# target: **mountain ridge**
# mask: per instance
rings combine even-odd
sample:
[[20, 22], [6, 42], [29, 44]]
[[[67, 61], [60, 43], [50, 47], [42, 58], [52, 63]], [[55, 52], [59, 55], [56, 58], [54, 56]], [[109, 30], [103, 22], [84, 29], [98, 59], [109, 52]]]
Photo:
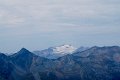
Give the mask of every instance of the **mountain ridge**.
[[50, 48], [39, 51], [34, 51], [33, 53], [39, 56], [44, 57], [50, 59], [56, 59], [63, 56], [68, 54], [72, 54], [72, 52], [73, 52], [77, 49], [71, 45], [65, 44], [63, 45], [62, 45], [54, 47], [50, 47]]
[[[3, 55], [5, 54], [0, 55], [0, 74], [0, 79], [5, 80], [118, 80], [120, 79], [119, 74], [120, 76], [120, 48], [119, 46], [115, 46], [99, 47], [95, 46], [84, 51], [77, 52], [60, 57], [57, 59], [49, 59], [35, 55], [35, 54], [24, 48], [21, 49], [21, 50], [14, 54], [10, 56], [9, 56]], [[5, 56], [3, 57], [1, 57], [1, 56]]]

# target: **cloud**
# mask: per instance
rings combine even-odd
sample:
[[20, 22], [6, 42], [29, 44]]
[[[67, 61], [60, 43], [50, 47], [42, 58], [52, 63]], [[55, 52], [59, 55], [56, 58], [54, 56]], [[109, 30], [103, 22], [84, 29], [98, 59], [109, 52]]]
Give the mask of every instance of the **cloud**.
[[0, 11], [0, 25], [10, 25], [8, 26], [13, 25], [15, 25], [23, 23], [25, 20], [24, 18], [19, 16], [20, 15], [11, 14], [10, 12], [3, 9]]
[[[74, 43], [78, 45], [83, 44], [91, 45], [97, 43], [98, 40], [99, 44], [118, 44], [119, 39], [118, 34], [120, 34], [120, 6], [120, 0], [0, 0], [0, 38], [3, 42], [0, 41], [0, 43], [4, 45], [3, 43], [9, 43], [9, 40], [11, 40], [11, 44], [18, 41], [21, 43], [17, 46], [26, 44], [27, 41], [31, 41], [31, 45], [34, 46], [41, 44], [45, 44], [46, 46], [49, 44], [58, 44], [64, 42], [69, 42], [69, 41], [74, 44]], [[7, 45], [3, 47], [9, 47], [9, 44], [5, 44]], [[35, 43], [36, 45], [33, 43], [37, 41], [39, 43]], [[109, 38], [109, 43], [107, 43], [107, 42]]]
[[[71, 1], [67, 0], [66, 1], [62, 0], [51, 0], [53, 1], [45, 0], [19, 0], [21, 1], [15, 0], [11, 0], [13, 1], [7, 0], [3, 0], [5, 1], [0, 1], [0, 2], [4, 7], [3, 11], [5, 8], [9, 13], [9, 15], [17, 16], [17, 18], [15, 17], [13, 17], [13, 21], [10, 21], [11, 19], [11, 17], [7, 17], [8, 20], [9, 18], [9, 21], [5, 20], [3, 21], [5, 21], [12, 24], [16, 23], [20, 23], [23, 24], [25, 18], [26, 22], [25, 25], [28, 24], [47, 24], [52, 23], [57, 24], [55, 23], [61, 24], [59, 23], [64, 24], [64, 23], [69, 24], [86, 25], [86, 24], [95, 26], [99, 26], [101, 24], [105, 25], [106, 24], [110, 24], [108, 25], [114, 24], [110, 22], [114, 22], [118, 23], [119, 22], [118, 17], [119, 19], [120, 10], [119, 12], [120, 5], [120, 1], [116, 0], [115, 1], [109, 0], [104, 0], [106, 1], [100, 0], [102, 1], [98, 0], [69, 0]], [[56, 26], [54, 25], [49, 25], [52, 26]]]

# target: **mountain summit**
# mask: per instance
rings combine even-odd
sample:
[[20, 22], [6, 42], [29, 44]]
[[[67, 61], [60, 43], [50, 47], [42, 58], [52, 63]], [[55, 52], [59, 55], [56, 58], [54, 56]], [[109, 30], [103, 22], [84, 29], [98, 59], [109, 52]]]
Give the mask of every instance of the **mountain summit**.
[[17, 53], [26, 53], [31, 52], [25, 48], [23, 48]]
[[[24, 48], [23, 48], [18, 52], [10, 56], [7, 56], [1, 53], [0, 56], [0, 80], [120, 80], [120, 47], [118, 46], [111, 46], [99, 47], [95, 46], [83, 51], [80, 51], [83, 49], [79, 48], [78, 48], [77, 52], [71, 52], [74, 54], [68, 53], [70, 55], [66, 55], [54, 60], [52, 59], [47, 59], [36, 55]], [[58, 49], [58, 53], [60, 49], [62, 54], [61, 47], [63, 51], [67, 48], [70, 48], [70, 45], [63, 45], [61, 46], [55, 47], [49, 48], [43, 51], [44, 52], [43, 55], [46, 51], [47, 55], [49, 51], [51, 58], [53, 58], [53, 56], [56, 58], [56, 56], [53, 55], [55, 54], [59, 54], [57, 53], [51, 53], [54, 52], [54, 49]]]
[[60, 54], [61, 52], [61, 54], [72, 53], [74, 51], [75, 51], [76, 48], [71, 45], [64, 44], [66, 45], [63, 45], [56, 47], [53, 48], [54, 53], [56, 53]]
[[47, 49], [40, 51], [36, 51], [32, 52], [42, 57], [44, 57], [50, 59], [56, 59], [63, 56], [69, 54], [71, 54], [77, 49], [71, 45], [65, 44], [63, 45], [58, 46], [54, 47], [51, 47]]

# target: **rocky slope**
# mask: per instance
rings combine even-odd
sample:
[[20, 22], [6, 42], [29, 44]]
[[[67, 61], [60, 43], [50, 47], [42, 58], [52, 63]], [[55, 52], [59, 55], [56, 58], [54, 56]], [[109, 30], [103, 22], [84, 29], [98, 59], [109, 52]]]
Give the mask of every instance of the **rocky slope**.
[[96, 47], [93, 47], [81, 52], [76, 52], [72, 54], [69, 54], [54, 60], [41, 57], [34, 54], [24, 48], [20, 50], [20, 51], [13, 55], [9, 56], [3, 55], [5, 54], [0, 54], [0, 80], [120, 80], [120, 47], [116, 46], [100, 47], [94, 46]]

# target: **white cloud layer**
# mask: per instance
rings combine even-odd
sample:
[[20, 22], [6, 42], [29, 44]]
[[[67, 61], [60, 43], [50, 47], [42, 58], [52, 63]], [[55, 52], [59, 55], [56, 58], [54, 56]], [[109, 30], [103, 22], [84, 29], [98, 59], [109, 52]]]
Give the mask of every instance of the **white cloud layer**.
[[[18, 23], [25, 24], [39, 24], [44, 23], [45, 25], [51, 23], [55, 23], [62, 24], [66, 23], [69, 24], [74, 23], [72, 24], [87, 25], [85, 24], [92, 25], [98, 25], [103, 23], [104, 26], [104, 23], [109, 25], [111, 22], [115, 22], [111, 24], [114, 24], [119, 22], [119, 18], [120, 10], [119, 12], [120, 5], [120, 1], [118, 0], [98, 0], [62, 0], [51, 0], [53, 1], [45, 0], [9, 0], [2, 0], [4, 1], [0, 1], [1, 6], [0, 7], [2, 8], [0, 8], [2, 12], [0, 12], [0, 16], [2, 17], [0, 21], [2, 22], [0, 23], [10, 24], [14, 24]], [[25, 23], [23, 22], [26, 20], [27, 20]], [[50, 25], [53, 26], [55, 25]], [[44, 26], [43, 24], [42, 26]], [[85, 23], [82, 23], [83, 22]]]

